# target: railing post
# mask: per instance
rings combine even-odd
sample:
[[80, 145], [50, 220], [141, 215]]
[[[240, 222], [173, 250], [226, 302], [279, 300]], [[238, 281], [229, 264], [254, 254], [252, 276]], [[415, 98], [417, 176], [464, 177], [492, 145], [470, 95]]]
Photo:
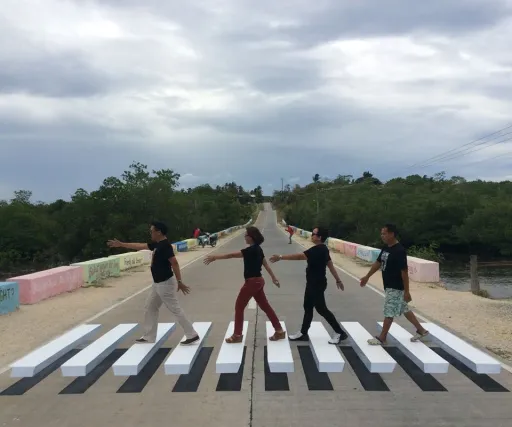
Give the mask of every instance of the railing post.
[[478, 260], [477, 255], [470, 255], [470, 266], [471, 288], [471, 292], [475, 294], [481, 293], [480, 292], [480, 287], [478, 275], [478, 270], [477, 266], [478, 264]]

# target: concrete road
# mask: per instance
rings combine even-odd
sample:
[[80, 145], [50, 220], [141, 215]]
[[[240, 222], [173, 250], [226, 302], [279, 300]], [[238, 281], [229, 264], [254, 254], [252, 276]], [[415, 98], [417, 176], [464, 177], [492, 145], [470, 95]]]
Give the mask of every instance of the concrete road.
[[[6, 373], [0, 377], [0, 426], [44, 427], [135, 426], [158, 426], [163, 425], [224, 427], [341, 426], [443, 426], [508, 427], [512, 425], [512, 375], [506, 371], [496, 375], [476, 375], [441, 352], [441, 356], [452, 362], [448, 374], [425, 374], [395, 347], [387, 349], [399, 364], [391, 374], [369, 374], [351, 346], [340, 347], [346, 362], [344, 372], [327, 374], [317, 372], [309, 345], [292, 343], [295, 372], [287, 374], [270, 374], [265, 365], [266, 317], [258, 308], [247, 308], [245, 318], [249, 323], [244, 363], [238, 374], [215, 374], [215, 362], [229, 323], [233, 319], [235, 298], [243, 281], [241, 260], [228, 260], [205, 266], [199, 261], [184, 270], [184, 280], [193, 287], [192, 294], [181, 297], [182, 305], [193, 321], [210, 321], [214, 323], [190, 375], [164, 375], [163, 362], [184, 335], [179, 327], [138, 376], [114, 377], [111, 366], [139, 335], [135, 333], [124, 340], [112, 354], [86, 377], [76, 379], [62, 376], [59, 369], [60, 361], [33, 378], [13, 379]], [[369, 289], [361, 289], [355, 280], [342, 274], [346, 289], [343, 293], [336, 289], [333, 278], [329, 278], [328, 305], [340, 321], [358, 321], [372, 334], [382, 316], [382, 297]], [[299, 329], [301, 321], [305, 263], [289, 261], [272, 266], [281, 281], [281, 289], [274, 287], [267, 276], [266, 292], [270, 302], [291, 333]], [[287, 253], [303, 251], [296, 243], [289, 245], [287, 237], [277, 228], [275, 212], [267, 210], [261, 214], [257, 225], [263, 230], [266, 239], [263, 248], [268, 258], [273, 253]], [[145, 292], [105, 314], [95, 321], [102, 324], [101, 334], [121, 323], [142, 321]], [[219, 248], [220, 253], [244, 248], [243, 238], [239, 237]], [[159, 322], [173, 321], [172, 316], [162, 308]], [[411, 328], [403, 318], [399, 323], [411, 332]], [[329, 332], [329, 326], [315, 313], [315, 321], [322, 321]]]

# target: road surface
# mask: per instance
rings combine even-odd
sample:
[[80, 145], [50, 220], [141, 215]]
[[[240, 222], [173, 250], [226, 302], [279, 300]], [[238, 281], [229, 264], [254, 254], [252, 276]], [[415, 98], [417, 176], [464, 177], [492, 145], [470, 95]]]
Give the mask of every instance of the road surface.
[[[78, 351], [71, 352], [33, 378], [11, 378], [8, 372], [0, 376], [0, 426], [44, 427], [137, 426], [201, 426], [216, 427], [351, 426], [448, 426], [503, 427], [512, 425], [512, 374], [504, 370], [495, 375], [475, 374], [440, 349], [435, 350], [450, 363], [448, 373], [426, 375], [396, 347], [390, 346], [387, 351], [398, 363], [392, 373], [370, 373], [351, 344], [340, 347], [340, 353], [346, 362], [342, 372], [318, 372], [309, 343], [290, 343], [295, 372], [271, 374], [266, 366], [266, 316], [251, 303], [244, 314], [248, 325], [245, 357], [239, 373], [217, 374], [215, 365], [228, 325], [233, 319], [235, 298], [243, 280], [241, 260], [227, 260], [204, 266], [200, 260], [183, 270], [184, 280], [192, 286], [192, 293], [181, 298], [183, 307], [193, 322], [212, 322], [212, 326], [189, 375], [165, 375], [163, 364], [184, 335], [179, 326], [138, 375], [123, 377], [114, 375], [112, 365], [130, 347], [139, 335], [136, 330], [124, 339], [111, 354], [85, 377], [72, 378], [61, 376], [60, 365]], [[382, 297], [369, 289], [361, 289], [354, 278], [341, 274], [346, 289], [343, 293], [336, 289], [333, 278], [329, 278], [328, 305], [340, 322], [358, 322], [373, 335], [382, 316]], [[304, 261], [274, 263], [273, 268], [281, 282], [281, 289], [276, 288], [267, 276], [266, 294], [278, 315], [291, 334], [301, 326], [305, 271]], [[297, 243], [289, 245], [287, 236], [277, 227], [275, 214], [267, 204], [257, 223], [266, 237], [263, 247], [268, 259], [272, 253], [290, 253], [304, 250]], [[95, 320], [103, 326], [94, 339], [122, 323], [136, 323], [142, 320], [144, 303], [147, 293], [143, 293]], [[245, 247], [241, 235], [220, 248], [219, 252], [229, 252]], [[159, 322], [175, 322], [165, 309], [161, 309]], [[328, 332], [332, 332], [328, 325], [315, 313], [314, 321], [321, 321]], [[412, 332], [404, 318], [397, 322]]]

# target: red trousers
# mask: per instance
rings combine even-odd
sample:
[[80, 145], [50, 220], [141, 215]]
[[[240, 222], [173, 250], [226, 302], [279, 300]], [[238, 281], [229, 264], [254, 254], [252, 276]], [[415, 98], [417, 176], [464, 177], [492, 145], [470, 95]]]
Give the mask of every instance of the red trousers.
[[240, 291], [235, 304], [235, 318], [234, 335], [242, 335], [243, 331], [244, 311], [250, 299], [254, 298], [259, 307], [264, 311], [271, 322], [275, 330], [281, 330], [281, 325], [277, 316], [267, 300], [264, 290], [265, 281], [261, 276], [256, 278], [250, 278], [246, 280]]

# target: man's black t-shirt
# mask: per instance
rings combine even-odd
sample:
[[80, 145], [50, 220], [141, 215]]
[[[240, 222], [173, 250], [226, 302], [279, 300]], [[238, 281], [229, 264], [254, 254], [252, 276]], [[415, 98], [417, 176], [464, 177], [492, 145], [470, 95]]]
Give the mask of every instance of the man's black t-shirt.
[[264, 253], [262, 249], [259, 245], [251, 245], [241, 250], [243, 256], [244, 264], [244, 277], [245, 279], [257, 277], [262, 277], [261, 270], [264, 257]]
[[377, 261], [381, 263], [381, 267], [384, 289], [390, 288], [400, 290], [404, 290], [404, 283], [402, 277], [401, 272], [408, 269], [407, 258], [407, 254], [405, 248], [399, 243], [397, 243], [390, 247], [384, 247], [379, 254]]
[[307, 283], [312, 284], [327, 285], [326, 270], [327, 264], [331, 259], [328, 247], [324, 244], [318, 244], [303, 252], [307, 258], [306, 279]]
[[154, 283], [159, 283], [167, 280], [174, 276], [169, 259], [175, 256], [173, 248], [168, 239], [166, 239], [161, 241], [148, 243], [148, 248], [153, 251], [154, 251], [151, 263], [151, 271]]

